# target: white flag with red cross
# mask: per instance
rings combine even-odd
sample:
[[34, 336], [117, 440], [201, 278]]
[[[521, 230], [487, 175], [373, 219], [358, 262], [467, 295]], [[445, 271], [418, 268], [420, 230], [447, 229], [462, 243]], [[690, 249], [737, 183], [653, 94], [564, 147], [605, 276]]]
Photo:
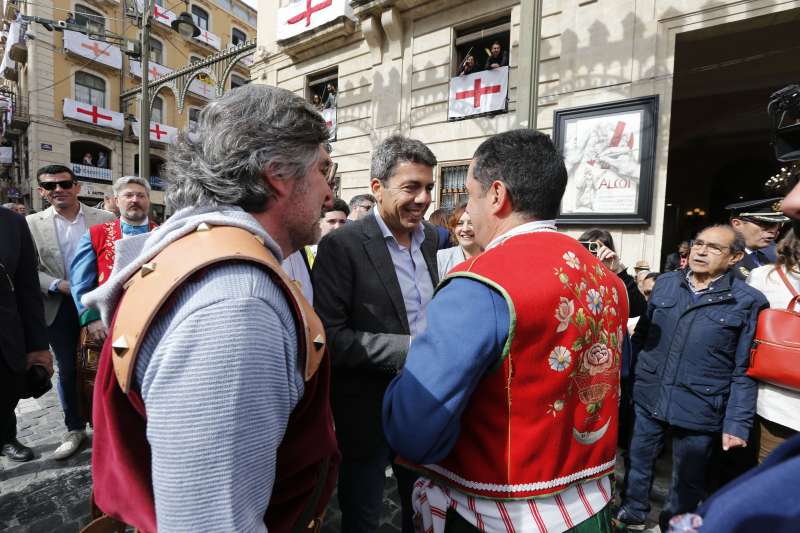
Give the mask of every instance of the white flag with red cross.
[[330, 132], [329, 140], [335, 140], [336, 138], [337, 117], [336, 108], [327, 108], [323, 109], [321, 113], [326, 122], [326, 126], [327, 126]]
[[451, 78], [449, 92], [449, 105], [448, 118], [461, 118], [496, 111], [502, 111], [506, 109], [508, 92], [508, 67], [499, 67], [499, 68]]
[[122, 55], [119, 47], [112, 45], [108, 43], [90, 39], [85, 35], [76, 31], [63, 30], [64, 48], [70, 52], [75, 54], [118, 69], [122, 69]]
[[153, 20], [168, 26], [177, 18], [174, 12], [170, 11], [170, 10], [160, 6], [154, 4], [153, 9]]
[[215, 34], [206, 30], [201, 29], [200, 34], [194, 38], [197, 40], [209, 45], [217, 50], [221, 50], [221, 39]]
[[[149, 140], [169, 144], [174, 142], [178, 132], [177, 128], [160, 123], [154, 122], [150, 122]], [[140, 123], [138, 120], [134, 120], [132, 124], [132, 134], [138, 139], [140, 130]]]
[[350, 2], [346, 0], [299, 0], [279, 9], [277, 17], [277, 40], [285, 40], [315, 28], [344, 16], [355, 19]]
[[[170, 68], [151, 61], [148, 64], [149, 80], [152, 81], [160, 77], [164, 76], [173, 72]], [[141, 67], [141, 62], [137, 61], [130, 61], [130, 73], [141, 79], [142, 72]]]
[[94, 105], [87, 104], [70, 99], [64, 98], [63, 117], [77, 120], [99, 126], [108, 127], [120, 131], [124, 128], [124, 114]]

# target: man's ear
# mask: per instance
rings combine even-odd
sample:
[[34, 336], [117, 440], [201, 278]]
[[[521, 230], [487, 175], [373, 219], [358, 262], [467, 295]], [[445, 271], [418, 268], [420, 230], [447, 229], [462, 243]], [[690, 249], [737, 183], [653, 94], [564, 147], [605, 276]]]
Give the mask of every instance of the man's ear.
[[511, 196], [506, 184], [499, 180], [495, 180], [490, 185], [487, 194], [490, 195], [491, 201], [490, 208], [493, 214], [507, 214], [513, 212], [513, 206]]
[[744, 256], [744, 252], [739, 251], [741, 252], [737, 252], [731, 257], [730, 262], [730, 266], [732, 267], [733, 266], [741, 260], [742, 260]]
[[378, 202], [380, 202], [382, 197], [383, 188], [383, 184], [376, 178], [371, 178], [370, 185], [371, 192]]
[[272, 161], [265, 168], [262, 173], [262, 178], [270, 187], [278, 198], [284, 197], [288, 197], [291, 193], [294, 187], [295, 180], [286, 178], [281, 172], [278, 165]]

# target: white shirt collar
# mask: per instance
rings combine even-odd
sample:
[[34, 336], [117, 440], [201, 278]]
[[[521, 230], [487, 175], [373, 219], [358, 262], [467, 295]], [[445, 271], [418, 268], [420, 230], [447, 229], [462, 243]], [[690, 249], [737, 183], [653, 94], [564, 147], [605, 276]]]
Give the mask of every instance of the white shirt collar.
[[55, 217], [59, 218], [68, 223], [73, 224], [77, 223], [84, 215], [83, 208], [83, 204], [79, 201], [79, 210], [74, 220], [69, 220], [65, 217], [63, 215], [59, 214], [55, 207], [53, 208]]
[[486, 248], [486, 251], [500, 244], [509, 238], [519, 235], [537, 232], [554, 232], [557, 230], [555, 220], [538, 220], [525, 223], [517, 226], [502, 234], [491, 241]]

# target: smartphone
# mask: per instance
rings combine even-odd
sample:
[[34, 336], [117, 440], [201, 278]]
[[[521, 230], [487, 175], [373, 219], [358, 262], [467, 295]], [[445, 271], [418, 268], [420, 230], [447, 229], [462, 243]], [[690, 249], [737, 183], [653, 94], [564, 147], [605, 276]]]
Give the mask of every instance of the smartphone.
[[579, 241], [582, 246], [588, 250], [591, 254], [596, 256], [599, 248], [599, 246], [597, 242], [589, 241]]

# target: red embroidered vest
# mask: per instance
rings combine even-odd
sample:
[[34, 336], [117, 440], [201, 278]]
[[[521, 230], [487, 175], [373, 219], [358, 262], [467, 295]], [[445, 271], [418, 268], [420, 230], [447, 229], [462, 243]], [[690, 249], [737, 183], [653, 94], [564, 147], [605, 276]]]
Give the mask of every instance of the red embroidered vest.
[[623, 283], [574, 239], [554, 232], [539, 232], [515, 236], [454, 268], [448, 279], [460, 276], [473, 278], [499, 290], [509, 303], [511, 324], [508, 339], [500, 361], [482, 378], [461, 418], [461, 433], [449, 456], [439, 464], [422, 466], [426, 474], [466, 493], [493, 499], [518, 499], [555, 493], [578, 481], [609, 474], [614, 468], [617, 437], [620, 362], [628, 312], [627, 294]]
[[[97, 268], [98, 276], [97, 280], [98, 286], [103, 284], [109, 277], [113, 267], [115, 256], [115, 243], [122, 238], [120, 219], [95, 225], [89, 228], [90, 237], [97, 260]], [[155, 223], [149, 222], [149, 232], [158, 227]]]

